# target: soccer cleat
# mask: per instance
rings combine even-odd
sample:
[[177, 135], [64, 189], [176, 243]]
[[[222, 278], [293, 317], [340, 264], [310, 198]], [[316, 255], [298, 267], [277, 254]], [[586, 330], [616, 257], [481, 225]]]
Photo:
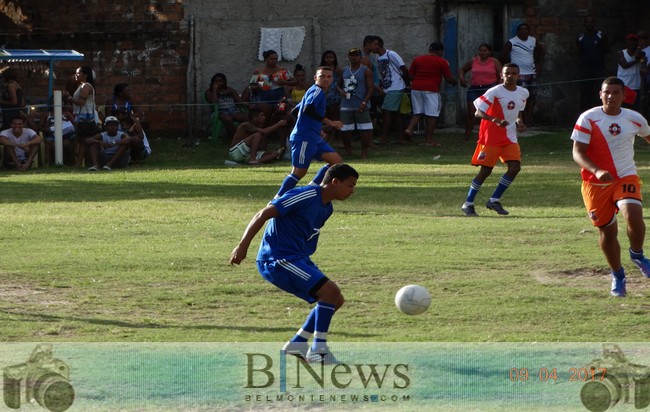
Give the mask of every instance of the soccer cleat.
[[642, 274], [647, 277], [650, 278], [650, 260], [644, 256], [643, 257], [639, 259], [631, 257], [631, 259], [635, 265], [639, 268]]
[[465, 214], [466, 216], [471, 217], [476, 217], [480, 216], [476, 213], [474, 205], [469, 205], [463, 204], [461, 208], [461, 209]]
[[307, 360], [308, 348], [309, 350], [308, 342], [294, 342], [288, 341], [290, 342], [286, 342], [282, 349], [282, 351], [289, 355], [295, 356], [303, 360]]
[[337, 360], [335, 356], [331, 353], [328, 347], [324, 346], [317, 351], [313, 351], [310, 347], [306, 355], [306, 359], [308, 363], [320, 363], [326, 365], [340, 364], [341, 362]]
[[102, 169], [105, 171], [110, 171], [112, 170], [109, 166], [105, 165]]
[[88, 171], [97, 171], [100, 169], [96, 168], [98, 167], [92, 166], [88, 168]]
[[487, 209], [493, 210], [497, 212], [500, 215], [507, 215], [510, 213], [506, 210], [505, 210], [499, 201], [495, 201], [493, 202], [488, 200], [486, 204]]
[[612, 275], [612, 280], [611, 295], [617, 297], [625, 297], [626, 295], [626, 278], [624, 277], [620, 279], [619, 279]]

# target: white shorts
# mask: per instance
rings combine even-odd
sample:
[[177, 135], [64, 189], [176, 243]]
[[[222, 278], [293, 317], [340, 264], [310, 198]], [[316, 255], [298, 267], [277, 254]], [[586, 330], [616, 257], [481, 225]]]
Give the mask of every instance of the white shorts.
[[414, 115], [419, 115], [423, 114], [430, 117], [438, 117], [441, 109], [441, 98], [439, 93], [429, 91], [411, 90], [412, 111]]
[[[241, 141], [230, 149], [229, 150], [229, 155], [230, 159], [236, 162], [242, 163], [248, 161], [250, 157], [251, 151], [250, 147], [244, 142], [246, 141]], [[258, 151], [256, 154], [256, 159], [259, 160], [264, 156], [265, 152], [263, 151]]]

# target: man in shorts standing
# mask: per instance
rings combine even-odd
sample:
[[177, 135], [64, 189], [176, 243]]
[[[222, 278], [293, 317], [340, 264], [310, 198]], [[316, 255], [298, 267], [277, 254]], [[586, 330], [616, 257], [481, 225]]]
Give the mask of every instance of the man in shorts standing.
[[645, 234], [645, 226], [642, 207], [641, 182], [636, 170], [634, 159], [634, 140], [637, 135], [650, 142], [650, 128], [646, 119], [638, 112], [621, 107], [625, 96], [625, 84], [620, 78], [610, 77], [603, 81], [599, 94], [603, 104], [583, 113], [578, 119], [571, 136], [573, 143], [573, 158], [581, 167], [583, 201], [593, 225], [599, 229], [599, 245], [611, 269], [612, 281], [611, 294], [616, 297], [626, 297], [626, 281], [625, 272], [621, 262], [620, 244], [617, 238], [618, 230], [616, 215], [620, 209], [627, 225], [627, 233], [630, 244], [629, 253], [632, 261], [646, 277], [650, 277], [650, 261], [644, 256], [643, 249]]
[[412, 136], [414, 128], [424, 114], [426, 119], [425, 128], [425, 146], [439, 147], [441, 145], [433, 138], [436, 125], [436, 120], [440, 114], [442, 103], [440, 89], [443, 77], [449, 84], [456, 85], [457, 81], [451, 72], [449, 62], [442, 57], [444, 49], [443, 43], [433, 42], [429, 47], [429, 53], [416, 57], [410, 65], [409, 72], [412, 79], [411, 95], [413, 115], [405, 132], [408, 136]]
[[[254, 216], [248, 225], [239, 243], [231, 253], [230, 264], [238, 264], [245, 259], [250, 243], [268, 220], [257, 256], [257, 267], [262, 277], [277, 287], [302, 299], [310, 304], [317, 303], [308, 316], [304, 324], [284, 347], [285, 353], [299, 357], [309, 362], [319, 362], [325, 364], [339, 363], [327, 347], [327, 335], [333, 315], [345, 302], [338, 285], [328, 278], [311, 260], [311, 256], [316, 250], [320, 232], [325, 223], [333, 213], [332, 200], [346, 200], [353, 193], [359, 176], [355, 169], [346, 164], [340, 163], [328, 168], [321, 184], [304, 186], [288, 191], [280, 197], [274, 199]], [[308, 342], [313, 334], [314, 339], [311, 347]]]
[[510, 213], [501, 206], [500, 198], [516, 177], [521, 168], [521, 158], [520, 149], [517, 138], [517, 133], [525, 131], [526, 127], [520, 114], [524, 110], [529, 93], [526, 89], [517, 85], [519, 74], [519, 69], [517, 65], [509, 63], [503, 66], [501, 74], [503, 83], [488, 89], [485, 94], [474, 101], [476, 109], [476, 117], [481, 119], [478, 143], [472, 159], [472, 165], [479, 166], [480, 170], [472, 182], [465, 202], [461, 208], [466, 216], [474, 217], [478, 216], [474, 206], [474, 200], [484, 181], [491, 173], [498, 159], [507, 165], [507, 171], [501, 178], [497, 187], [486, 204], [487, 208], [495, 211], [500, 215], [506, 215]]
[[384, 95], [383, 103], [381, 108], [383, 121], [379, 143], [385, 144], [388, 143], [388, 136], [393, 122], [397, 129], [397, 143], [400, 144], [404, 143], [404, 133], [402, 117], [399, 111], [402, 99], [407, 92], [406, 88], [410, 86], [410, 77], [409, 72], [402, 58], [395, 52], [384, 47], [383, 39], [377, 36], [378, 41], [376, 50], [378, 66], [381, 79], [379, 88], [379, 93]]
[[356, 48], [349, 49], [348, 57], [350, 65], [344, 68], [340, 69], [339, 82], [339, 86], [345, 93], [341, 103], [340, 116], [343, 125], [341, 132], [347, 155], [352, 155], [351, 141], [354, 131], [357, 130], [361, 143], [361, 158], [368, 159], [368, 149], [371, 143], [373, 130], [373, 126], [370, 114], [370, 100], [374, 90], [372, 70], [361, 64], [362, 55], [360, 49]]

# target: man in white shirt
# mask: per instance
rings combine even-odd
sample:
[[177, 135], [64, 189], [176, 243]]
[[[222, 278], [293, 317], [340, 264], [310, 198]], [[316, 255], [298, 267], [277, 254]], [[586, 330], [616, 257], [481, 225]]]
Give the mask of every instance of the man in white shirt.
[[399, 111], [402, 98], [406, 92], [406, 88], [410, 86], [410, 76], [407, 68], [403, 60], [396, 52], [384, 48], [383, 38], [377, 37], [377, 60], [380, 77], [379, 93], [384, 95], [384, 100], [381, 108], [383, 124], [381, 129], [380, 142], [384, 144], [388, 142], [388, 134], [394, 121], [398, 132], [397, 143], [403, 143], [404, 139], [404, 129], [402, 119]]
[[29, 128], [24, 128], [24, 119], [21, 117], [14, 117], [11, 121], [11, 128], [5, 130], [0, 133], [0, 144], [4, 146], [4, 154], [3, 165], [7, 168], [15, 168], [22, 171], [29, 170], [39, 149], [42, 137], [33, 130]]
[[534, 37], [530, 36], [530, 25], [523, 23], [517, 27], [517, 34], [506, 42], [502, 51], [501, 60], [503, 64], [508, 63], [513, 63], [520, 67], [520, 79], [518, 85], [525, 87], [530, 93], [523, 115], [524, 123], [528, 126], [532, 126], [533, 114], [535, 99], [535, 92], [536, 80], [541, 76], [545, 51], [544, 44], [540, 42]]

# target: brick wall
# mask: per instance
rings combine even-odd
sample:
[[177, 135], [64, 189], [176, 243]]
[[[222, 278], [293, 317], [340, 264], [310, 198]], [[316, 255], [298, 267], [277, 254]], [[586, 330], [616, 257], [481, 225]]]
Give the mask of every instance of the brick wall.
[[[85, 54], [85, 61], [58, 62], [55, 67], [55, 89], [63, 89], [79, 65], [91, 65], [97, 74], [96, 88], [97, 102], [104, 103], [112, 94], [113, 86], [118, 83], [127, 83], [131, 86], [133, 98], [146, 113], [146, 120], [150, 130], [187, 130], [185, 109], [186, 97], [186, 76], [189, 41], [187, 28], [183, 21], [183, 0], [135, 0], [128, 2], [114, 2], [98, 0], [83, 0], [73, 2], [54, 2], [47, 0], [0, 0], [0, 11], [3, 16], [0, 26], [0, 34], [4, 47], [8, 49], [73, 49]], [[42, 76], [34, 75], [29, 76], [23, 71], [19, 80], [22, 84], [29, 83], [29, 97], [33, 101], [47, 96], [47, 82]]]

